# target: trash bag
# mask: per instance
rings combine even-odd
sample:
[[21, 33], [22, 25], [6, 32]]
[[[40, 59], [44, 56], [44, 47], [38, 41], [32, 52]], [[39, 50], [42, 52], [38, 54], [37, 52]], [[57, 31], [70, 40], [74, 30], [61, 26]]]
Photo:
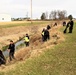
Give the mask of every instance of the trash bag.
[[1, 50], [0, 51], [0, 65], [5, 64], [6, 64], [6, 60]]

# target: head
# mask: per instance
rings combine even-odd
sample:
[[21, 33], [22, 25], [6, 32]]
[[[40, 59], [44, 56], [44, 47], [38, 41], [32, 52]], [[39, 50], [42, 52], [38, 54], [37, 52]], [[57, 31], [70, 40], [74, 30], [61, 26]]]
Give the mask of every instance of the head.
[[25, 35], [28, 36], [28, 34]]
[[13, 44], [13, 41], [11, 39], [10, 44]]
[[43, 28], [43, 31], [45, 31], [45, 28]]

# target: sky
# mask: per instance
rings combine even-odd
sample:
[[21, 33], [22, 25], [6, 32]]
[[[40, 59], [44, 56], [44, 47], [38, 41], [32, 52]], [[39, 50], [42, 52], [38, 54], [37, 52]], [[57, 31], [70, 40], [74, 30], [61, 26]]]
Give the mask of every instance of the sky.
[[[76, 17], [76, 9], [75, 11], [76, 4], [76, 0], [32, 0], [32, 6], [33, 10], [32, 8], [33, 14], [33, 18], [38, 19], [36, 18], [40, 18], [41, 14], [44, 12], [48, 12], [49, 13], [53, 10], [66, 10], [67, 11], [67, 15], [72, 14], [75, 19]], [[30, 12], [31, 4], [31, 0], [0, 0], [0, 13], [9, 14], [13, 17], [11, 18], [24, 17], [28, 17], [26, 16], [30, 17]]]

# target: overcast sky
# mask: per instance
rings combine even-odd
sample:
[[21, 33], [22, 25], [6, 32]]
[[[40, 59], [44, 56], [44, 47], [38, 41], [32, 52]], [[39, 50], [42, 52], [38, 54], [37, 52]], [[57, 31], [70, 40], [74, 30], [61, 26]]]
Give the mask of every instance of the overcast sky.
[[[53, 10], [66, 10], [68, 14], [72, 14], [74, 18], [75, 17], [76, 19], [76, 8], [75, 10], [76, 6], [76, 0], [32, 0], [33, 4], [33, 18], [40, 18], [42, 12], [47, 12], [45, 11], [49, 12]], [[13, 17], [25, 17], [27, 14], [27, 12], [29, 17], [30, 15], [30, 6], [31, 2], [30, 4], [31, 0], [0, 0], [0, 13], [5, 13], [9, 14]]]

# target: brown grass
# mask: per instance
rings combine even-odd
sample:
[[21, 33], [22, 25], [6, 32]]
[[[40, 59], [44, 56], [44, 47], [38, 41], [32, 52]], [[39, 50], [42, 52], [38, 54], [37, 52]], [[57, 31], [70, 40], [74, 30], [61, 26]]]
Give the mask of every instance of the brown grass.
[[[28, 58], [31, 58], [36, 57], [40, 55], [46, 50], [50, 48], [54, 48], [52, 47], [62, 42], [63, 41], [65, 41], [64, 36], [59, 30], [61, 27], [60, 25], [56, 27], [54, 27], [49, 31], [50, 33], [51, 39], [48, 41], [44, 43], [41, 41], [41, 33], [42, 29], [47, 25], [43, 26], [39, 27], [41, 26], [30, 26], [32, 27], [26, 26], [25, 28], [23, 27], [22, 26], [9, 29], [9, 27], [6, 31], [6, 34], [8, 34], [8, 36], [5, 35], [5, 36], [0, 37], [0, 41], [2, 42], [2, 45], [7, 44], [9, 43], [8, 39], [10, 39], [10, 38], [14, 40], [14, 41], [18, 40], [20, 36], [24, 36], [26, 34], [24, 33], [28, 33], [25, 31], [29, 31], [27, 32], [31, 35], [30, 38], [31, 42], [30, 40], [30, 47], [25, 48], [27, 47], [22, 48], [16, 52], [15, 57], [16, 57], [16, 61], [13, 61], [13, 64], [16, 63], [14, 66], [19, 62], [17, 61], [22, 61]], [[12, 65], [8, 65], [10, 66], [6, 66], [4, 70], [3, 68], [3, 71], [9, 70], [6, 68], [10, 67], [10, 69]], [[9, 32], [11, 29], [11, 33]], [[57, 35], [54, 37], [52, 36]], [[14, 30], [15, 28], [15, 32]], [[13, 29], [13, 33], [12, 31]], [[10, 33], [7, 33], [8, 32]]]
[[[22, 53], [21, 55], [22, 58], [26, 57], [27, 55], [27, 51], [28, 53], [31, 52], [30, 58], [31, 57], [38, 56], [39, 55], [45, 50], [46, 50], [51, 47], [55, 46], [57, 44], [62, 43], [60, 42], [65, 41], [64, 36], [60, 31], [58, 31], [60, 27], [59, 25], [58, 27], [54, 28], [56, 27], [52, 28], [49, 32], [50, 32], [51, 39], [48, 41], [44, 43], [43, 43], [41, 39], [41, 34], [42, 33], [38, 32], [30, 37], [30, 41], [31, 39], [30, 43], [30, 47], [21, 49], [17, 52], [17, 56], [20, 55], [21, 51], [22, 51], [23, 54]], [[55, 37], [53, 37], [53, 35], [58, 35]], [[18, 53], [19, 51], [19, 54]], [[19, 58], [19, 57], [18, 56], [18, 58]], [[22, 56], [23, 55], [23, 57]]]
[[9, 44], [9, 40], [13, 40], [15, 42], [20, 39], [18, 38], [21, 37], [25, 36], [26, 32], [27, 33], [30, 35], [36, 34], [39, 30], [40, 33], [41, 31], [44, 26], [40, 26], [42, 27], [40, 29], [39, 26], [24, 26], [26, 27], [22, 26], [17, 26], [19, 27], [6, 28], [4, 28], [0, 29], [0, 33], [1, 31], [0, 36], [0, 48], [2, 48], [4, 46]]
[[10, 22], [0, 22], [0, 25], [6, 25], [11, 24], [9, 25], [14, 24], [26, 23], [32, 23], [29, 21], [12, 21]]

